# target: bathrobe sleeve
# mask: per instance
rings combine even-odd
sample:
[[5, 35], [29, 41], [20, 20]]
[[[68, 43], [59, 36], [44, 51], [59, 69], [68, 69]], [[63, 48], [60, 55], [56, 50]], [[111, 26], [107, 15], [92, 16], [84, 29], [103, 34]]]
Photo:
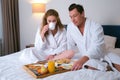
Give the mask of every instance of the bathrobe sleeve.
[[88, 37], [92, 40], [91, 41], [89, 44], [90, 45], [87, 51], [87, 54], [84, 54], [90, 58], [95, 58], [99, 59], [103, 57], [104, 57], [105, 53], [106, 49], [105, 51], [104, 37], [103, 29], [101, 25], [97, 24], [92, 24], [92, 28], [90, 28], [90, 32], [91, 36]]
[[37, 31], [35, 38], [35, 42], [34, 45], [35, 43], [35, 48], [38, 50], [43, 49], [41, 48], [45, 47], [46, 41], [46, 39], [44, 39], [44, 43], [40, 35], [40, 28], [38, 28]]

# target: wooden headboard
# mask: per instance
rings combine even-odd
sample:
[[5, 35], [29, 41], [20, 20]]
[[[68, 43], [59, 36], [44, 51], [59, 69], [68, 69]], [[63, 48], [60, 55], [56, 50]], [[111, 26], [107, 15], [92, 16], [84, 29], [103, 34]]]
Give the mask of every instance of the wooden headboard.
[[105, 35], [109, 35], [117, 38], [117, 41], [115, 45], [116, 48], [120, 48], [120, 25], [102, 25], [104, 32]]
[[[109, 35], [117, 38], [116, 44], [115, 45], [116, 48], [120, 48], [120, 25], [102, 25], [103, 29], [105, 35]], [[67, 29], [67, 25], [64, 25], [66, 29]]]

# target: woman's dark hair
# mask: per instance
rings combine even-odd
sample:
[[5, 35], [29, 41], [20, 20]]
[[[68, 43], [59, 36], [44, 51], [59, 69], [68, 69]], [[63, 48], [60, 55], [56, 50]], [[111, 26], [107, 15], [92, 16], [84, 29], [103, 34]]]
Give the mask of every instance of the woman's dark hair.
[[84, 12], [84, 9], [82, 5], [76, 4], [74, 3], [69, 6], [69, 11], [71, 11], [76, 8], [79, 13], [82, 14], [80, 13]]

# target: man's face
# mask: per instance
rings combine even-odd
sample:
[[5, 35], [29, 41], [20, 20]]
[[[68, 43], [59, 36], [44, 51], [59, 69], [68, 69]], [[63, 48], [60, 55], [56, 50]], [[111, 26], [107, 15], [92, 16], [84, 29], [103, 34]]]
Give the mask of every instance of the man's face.
[[74, 9], [73, 10], [69, 12], [69, 17], [70, 15], [71, 20], [76, 26], [80, 26], [82, 24], [84, 17], [84, 13], [80, 14], [77, 10], [76, 8]]

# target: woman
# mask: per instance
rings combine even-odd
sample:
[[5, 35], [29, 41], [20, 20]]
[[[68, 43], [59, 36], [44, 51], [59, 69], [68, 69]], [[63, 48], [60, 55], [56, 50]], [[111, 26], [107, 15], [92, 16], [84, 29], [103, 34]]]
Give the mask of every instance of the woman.
[[[42, 21], [41, 29], [39, 28], [36, 35], [35, 43], [35, 47], [38, 51], [39, 52], [38, 56], [42, 56], [43, 58], [48, 60], [51, 59], [67, 58], [71, 58], [73, 52], [71, 51], [64, 51], [67, 49], [66, 38], [66, 31], [60, 20], [59, 15], [57, 11], [53, 9], [49, 9], [45, 14]], [[69, 55], [69, 56], [67, 55], [68, 53]], [[64, 53], [64, 57], [63, 55]]]

